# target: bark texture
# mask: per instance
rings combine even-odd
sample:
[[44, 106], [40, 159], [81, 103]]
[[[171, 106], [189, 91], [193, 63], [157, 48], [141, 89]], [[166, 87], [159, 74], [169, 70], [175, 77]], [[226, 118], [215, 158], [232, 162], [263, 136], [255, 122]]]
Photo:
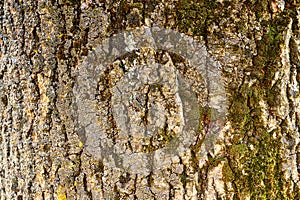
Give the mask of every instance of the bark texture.
[[[246, 0], [242, 1], [164, 0], [115, 1], [91, 0], [5, 0], [0, 2], [0, 155], [0, 199], [171, 199], [300, 199], [300, 95], [299, 91], [300, 75], [300, 6], [297, 0]], [[145, 175], [125, 172], [117, 168], [110, 168], [90, 155], [85, 149], [82, 135], [76, 124], [76, 118], [71, 109], [74, 105], [73, 90], [79, 65], [104, 39], [125, 30], [130, 30], [142, 26], [158, 26], [178, 31], [190, 36], [196, 40], [203, 41], [210, 56], [219, 63], [226, 89], [228, 111], [225, 125], [219, 139], [212, 152], [199, 156], [202, 139], [197, 140], [187, 155], [175, 157], [168, 169], [153, 172]], [[210, 119], [209, 111], [205, 110], [200, 121], [204, 128]], [[168, 54], [174, 65], [185, 62], [176, 55]], [[157, 52], [154, 56], [159, 60], [162, 52]], [[198, 134], [204, 138], [205, 130]], [[128, 66], [133, 60], [127, 59]]]

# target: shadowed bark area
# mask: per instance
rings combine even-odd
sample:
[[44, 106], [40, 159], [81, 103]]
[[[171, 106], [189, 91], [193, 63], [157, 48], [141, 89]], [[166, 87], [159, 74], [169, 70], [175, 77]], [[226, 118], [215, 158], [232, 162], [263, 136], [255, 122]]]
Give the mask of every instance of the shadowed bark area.
[[[300, 32], [300, 4], [295, 0], [256, 1], [252, 0], [238, 1], [197, 1], [189, 0], [175, 1], [171, 0], [163, 1], [150, 0], [130, 1], [38, 0], [6, 0], [0, 3], [0, 161], [0, 199], [196, 199], [300, 199], [300, 143], [300, 95], [299, 91], [300, 75]], [[191, 146], [188, 154], [174, 157], [168, 169], [147, 174], [134, 174], [107, 166], [100, 160], [95, 159], [85, 148], [85, 135], [77, 126], [76, 117], [73, 112], [74, 102], [73, 90], [80, 65], [87, 55], [91, 54], [104, 39], [126, 30], [132, 30], [142, 26], [157, 26], [178, 31], [204, 43], [210, 58], [219, 64], [226, 90], [228, 111], [225, 125], [213, 150], [205, 155], [199, 155], [205, 133], [205, 128], [212, 118], [209, 108], [201, 109], [199, 139]], [[182, 72], [183, 76], [199, 82], [184, 58], [169, 52], [158, 51], [153, 53], [153, 59], [163, 64], [170, 63]], [[142, 55], [134, 52], [115, 61], [109, 69], [119, 65], [123, 74], [135, 62], [142, 62], [147, 59], [147, 52]], [[153, 98], [148, 96], [132, 103], [134, 109], [142, 109], [140, 105], [148, 105], [165, 95], [158, 86], [149, 89], [145, 93], [153, 94]], [[160, 134], [167, 142], [172, 135], [165, 124]], [[103, 98], [111, 99], [111, 90], [99, 89]], [[113, 83], [109, 70], [103, 80], [104, 86]], [[142, 121], [146, 124], [149, 113], [145, 111]], [[143, 151], [153, 151], [152, 143]], [[168, 110], [173, 109], [170, 102]]]

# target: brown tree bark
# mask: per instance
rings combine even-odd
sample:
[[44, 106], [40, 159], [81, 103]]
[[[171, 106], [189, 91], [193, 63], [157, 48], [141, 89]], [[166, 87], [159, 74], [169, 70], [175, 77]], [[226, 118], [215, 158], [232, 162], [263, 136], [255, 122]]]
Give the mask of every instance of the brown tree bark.
[[[199, 199], [300, 199], [300, 147], [299, 142], [300, 112], [300, 95], [299, 91], [300, 75], [299, 49], [300, 39], [300, 6], [297, 0], [228, 1], [176, 0], [157, 1], [153, 0], [136, 1], [72, 0], [5, 0], [0, 2], [0, 132], [0, 199]], [[145, 26], [150, 27], [155, 26], [167, 29], [171, 29], [189, 36], [203, 44], [210, 58], [219, 64], [222, 79], [225, 84], [227, 103], [226, 122], [213, 148], [204, 155], [200, 153], [205, 137], [205, 127], [212, 118], [209, 108], [197, 114], [200, 122], [199, 139], [192, 144], [188, 154], [174, 157], [170, 166], [163, 170], [137, 174], [108, 166], [102, 160], [95, 157], [86, 149], [85, 135], [80, 132], [74, 112], [74, 87], [83, 62], [107, 38], [126, 30], [132, 30]], [[154, 59], [163, 59], [159, 55], [167, 55], [174, 65], [184, 65], [183, 75], [196, 82], [197, 76], [188, 74], [190, 67], [181, 56], [162, 51], [153, 52]], [[127, 66], [133, 65], [132, 59], [136, 61], [149, 54], [145, 50], [142, 55], [123, 55]], [[109, 72], [105, 84], [112, 82]]]

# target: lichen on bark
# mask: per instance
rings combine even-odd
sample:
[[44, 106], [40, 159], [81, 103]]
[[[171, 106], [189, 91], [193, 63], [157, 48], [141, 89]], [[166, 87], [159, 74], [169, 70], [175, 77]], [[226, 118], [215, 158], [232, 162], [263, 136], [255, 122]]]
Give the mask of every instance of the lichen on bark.
[[[171, 0], [163, 1], [150, 0], [144, 1], [63, 1], [6, 0], [0, 2], [0, 131], [0, 199], [205, 199], [299, 199], [300, 148], [299, 141], [299, 84], [300, 80], [299, 51], [299, 14], [300, 4], [296, 1], [268, 0], [224, 1], [195, 1], [191, 0], [175, 1]], [[189, 160], [174, 156], [170, 170], [152, 173], [145, 176], [125, 173], [117, 169], [109, 168], [83, 151], [84, 146], [78, 134], [75, 118], [70, 110], [73, 105], [73, 89], [78, 68], [84, 58], [106, 38], [126, 30], [131, 30], [142, 26], [158, 26], [178, 31], [204, 42], [210, 57], [221, 63], [222, 78], [226, 84], [226, 92], [228, 99], [228, 113], [226, 127], [220, 136], [223, 141], [215, 145], [214, 151], [202, 157], [195, 153], [201, 149], [202, 140], [199, 139], [188, 154]], [[200, 126], [203, 130], [211, 117], [210, 108], [203, 108]], [[183, 59], [175, 55], [170, 55], [173, 61], [182, 60], [177, 64], [182, 67]], [[184, 73], [188, 73], [189, 66], [182, 68]], [[199, 132], [203, 137], [206, 132]]]

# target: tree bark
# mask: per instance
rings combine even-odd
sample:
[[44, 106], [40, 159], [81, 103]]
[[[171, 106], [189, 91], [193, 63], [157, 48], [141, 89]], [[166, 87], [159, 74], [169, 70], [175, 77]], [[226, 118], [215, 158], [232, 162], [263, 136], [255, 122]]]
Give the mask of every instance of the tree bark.
[[[0, 121], [0, 195], [1, 199], [201, 199], [300, 199], [300, 138], [300, 95], [299, 91], [300, 75], [299, 49], [300, 39], [300, 6], [297, 0], [251, 1], [215, 1], [171, 0], [163, 1], [149, 0], [145, 1], [63, 0], [38, 1], [30, 0], [6, 0], [0, 2]], [[170, 165], [163, 170], [153, 170], [148, 173], [136, 173], [115, 167], [108, 166], [104, 161], [94, 156], [87, 150], [86, 137], [78, 126], [76, 112], [74, 115], [74, 91], [80, 67], [86, 58], [91, 55], [105, 39], [126, 30], [130, 31], [142, 27], [155, 27], [174, 30], [189, 36], [205, 46], [209, 58], [219, 66], [227, 97], [227, 106], [226, 120], [214, 146], [204, 154], [200, 154], [203, 142], [207, 137], [205, 127], [213, 119], [210, 109], [203, 109], [197, 114], [201, 128], [198, 139], [192, 144], [186, 155], [174, 156]], [[153, 52], [153, 59], [164, 63], [163, 57], [168, 56], [173, 65], [184, 66], [182, 77], [202, 84], [198, 76], [189, 71], [192, 67], [181, 57], [173, 53], [159, 50]], [[148, 60], [149, 51], [142, 49], [140, 54], [127, 54], [115, 61], [113, 65], [119, 65], [124, 60], [126, 67], [133, 65], [133, 60]], [[146, 104], [153, 105], [159, 102], [160, 88], [148, 89]], [[113, 82], [110, 72], [113, 68], [108, 68], [108, 75], [103, 83], [106, 88]], [[196, 94], [199, 107], [206, 104], [199, 100], [202, 93]], [[110, 94], [109, 101], [114, 90], [102, 90]], [[168, 142], [170, 135], [161, 135]], [[141, 149], [145, 151], [153, 151], [157, 149]], [[194, 97], [188, 96], [189, 102]]]

